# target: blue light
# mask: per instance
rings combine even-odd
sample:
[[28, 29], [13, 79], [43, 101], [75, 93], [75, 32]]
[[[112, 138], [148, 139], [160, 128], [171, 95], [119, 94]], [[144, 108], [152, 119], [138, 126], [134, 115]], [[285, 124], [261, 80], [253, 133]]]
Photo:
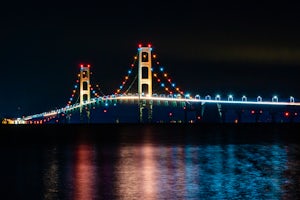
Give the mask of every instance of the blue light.
[[153, 71], [153, 68], [151, 66], [151, 71]]
[[128, 70], [128, 74], [131, 74], [132, 71], [130, 70]]
[[175, 87], [175, 83], [172, 83], [172, 87]]
[[108, 106], [108, 103], [106, 101], [105, 106]]
[[165, 87], [165, 84], [163, 83], [161, 83], [161, 87]]
[[71, 101], [74, 99], [71, 97], [70, 100]]
[[78, 86], [79, 85], [75, 85], [74, 88], [77, 88]]
[[122, 86], [118, 87], [121, 89], [124, 87]]
[[93, 92], [92, 90], [93, 94], [97, 93], [93, 90]]
[[160, 71], [163, 71], [165, 69], [162, 67], [160, 67]]

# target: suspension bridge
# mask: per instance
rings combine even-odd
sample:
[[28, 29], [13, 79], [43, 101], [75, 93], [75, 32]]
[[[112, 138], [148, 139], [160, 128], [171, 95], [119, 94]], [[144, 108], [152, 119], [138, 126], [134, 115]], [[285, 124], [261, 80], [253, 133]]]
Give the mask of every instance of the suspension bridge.
[[[115, 91], [110, 94], [104, 94], [98, 84], [94, 84], [91, 79], [92, 75], [90, 64], [80, 64], [80, 70], [70, 97], [65, 106], [44, 112], [25, 116], [15, 119], [7, 119], [2, 123], [25, 124], [67, 123], [114, 122], [118, 123], [127, 122], [128, 115], [133, 116], [132, 122], [152, 123], [155, 122], [203, 122], [210, 121], [239, 123], [240, 122], [297, 122], [300, 120], [298, 115], [300, 106], [300, 102], [296, 102], [293, 96], [288, 97], [286, 101], [282, 101], [276, 96], [266, 100], [259, 96], [250, 101], [245, 95], [237, 99], [230, 94], [226, 97], [207, 95], [201, 96], [197, 94], [193, 96], [187, 93], [175, 83], [170, 75], [164, 68], [157, 59], [157, 55], [153, 53], [152, 46], [149, 44], [145, 46], [139, 45], [136, 53], [130, 66], [119, 87]], [[114, 113], [113, 120], [107, 120], [110, 116], [112, 109]], [[95, 118], [99, 118], [98, 122]]]

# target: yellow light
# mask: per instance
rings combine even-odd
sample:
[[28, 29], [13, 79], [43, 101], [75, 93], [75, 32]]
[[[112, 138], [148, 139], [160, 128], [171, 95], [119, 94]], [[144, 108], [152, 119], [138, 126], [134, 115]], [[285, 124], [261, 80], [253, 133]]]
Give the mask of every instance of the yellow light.
[[176, 90], [179, 91], [179, 88], [177, 86]]
[[164, 77], [167, 77], [167, 73], [166, 74], [165, 72]]
[[128, 78], [128, 76], [125, 76], [126, 81]]
[[166, 91], [168, 91], [168, 88], [165, 88]]
[[152, 74], [155, 76], [153, 77], [157, 77], [157, 74], [156, 73]]
[[137, 57], [137, 56], [135, 56], [134, 58], [136, 61]]
[[156, 55], [154, 53], [153, 58], [156, 58]]

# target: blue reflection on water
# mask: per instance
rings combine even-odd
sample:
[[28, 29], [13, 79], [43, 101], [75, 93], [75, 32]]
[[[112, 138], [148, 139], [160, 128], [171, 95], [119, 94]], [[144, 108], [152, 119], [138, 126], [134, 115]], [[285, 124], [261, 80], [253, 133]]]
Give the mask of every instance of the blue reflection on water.
[[271, 145], [217, 145], [189, 146], [185, 147], [185, 153], [186, 181], [187, 198], [200, 198], [219, 199], [280, 199], [282, 195], [282, 189], [280, 186], [284, 184], [285, 180], [283, 173], [286, 167], [287, 158], [284, 148], [278, 145], [275, 144]]

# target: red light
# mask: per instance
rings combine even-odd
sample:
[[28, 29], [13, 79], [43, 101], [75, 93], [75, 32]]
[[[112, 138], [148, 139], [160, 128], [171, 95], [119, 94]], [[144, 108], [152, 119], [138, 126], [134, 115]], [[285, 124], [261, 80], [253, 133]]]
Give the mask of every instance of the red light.
[[151, 44], [148, 44], [149, 49], [151, 46]]
[[293, 114], [296, 116], [299, 114], [296, 112]]
[[105, 109], [102, 111], [105, 113], [108, 111]]
[[172, 116], [172, 112], [171, 113], [170, 111], [169, 116]]
[[255, 114], [255, 111], [253, 110], [251, 110], [251, 114]]
[[284, 114], [287, 118], [289, 116], [289, 112], [285, 112]]
[[80, 64], [81, 69], [83, 66], [83, 64]]
[[142, 46], [142, 44], [139, 44], [138, 47], [141, 48]]
[[90, 64], [88, 64], [87, 67], [90, 68]]

